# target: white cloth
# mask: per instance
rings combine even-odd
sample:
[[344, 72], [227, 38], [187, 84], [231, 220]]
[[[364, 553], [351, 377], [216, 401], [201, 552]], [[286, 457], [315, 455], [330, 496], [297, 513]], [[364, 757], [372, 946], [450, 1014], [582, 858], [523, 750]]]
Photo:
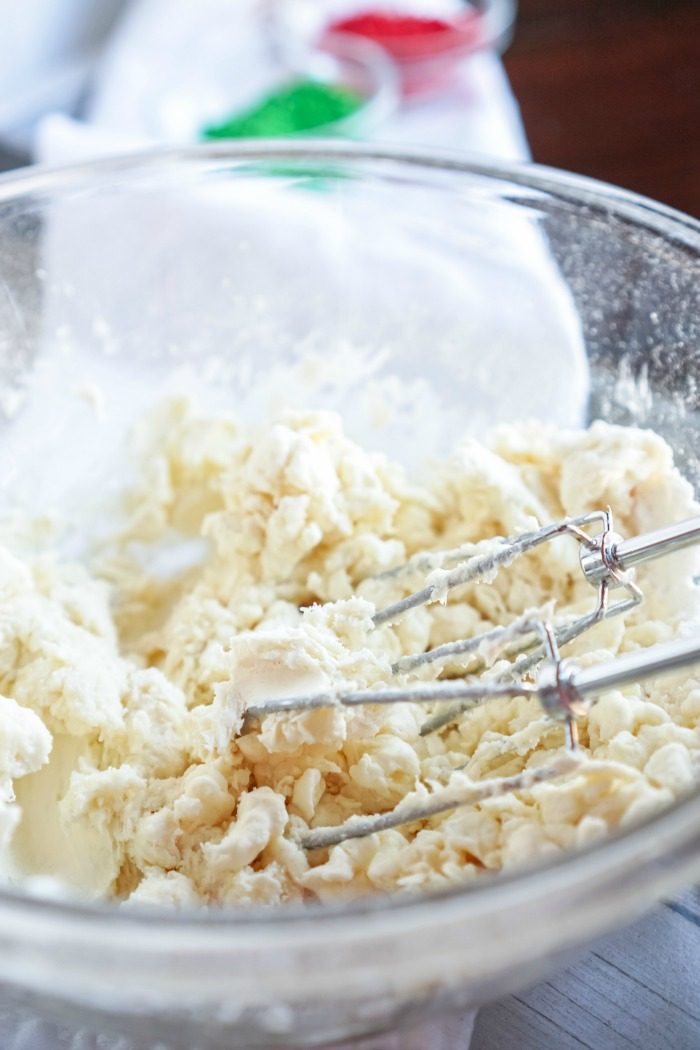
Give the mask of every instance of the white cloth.
[[[253, 0], [138, 0], [130, 5], [116, 28], [96, 70], [82, 123], [50, 114], [39, 124], [35, 147], [37, 161], [59, 163], [158, 142], [188, 139], [201, 122], [196, 115], [214, 112], [222, 97], [248, 101], [263, 87], [269, 74], [270, 56], [255, 17], [258, 4]], [[529, 153], [518, 110], [498, 55], [483, 52], [466, 62], [451, 92], [410, 102], [373, 133], [381, 141], [428, 146], [457, 148], [480, 155], [519, 160], [528, 159]]]
[[[424, 247], [394, 227], [388, 238], [379, 214], [374, 243], [363, 241], [357, 214], [342, 214], [320, 196], [268, 194], [265, 220], [255, 199], [246, 203], [244, 190], [222, 187], [217, 202], [194, 193], [183, 202], [160, 195], [143, 203], [143, 220], [134, 223], [133, 204], [110, 204], [111, 254], [123, 253], [125, 281], [129, 281], [129, 259], [139, 257], [139, 278], [146, 283], [167, 266], [172, 294], [177, 302], [192, 302], [192, 318], [217, 315], [217, 261], [236, 240], [251, 242], [246, 256], [228, 263], [230, 280], [241, 296], [259, 294], [262, 269], [288, 297], [277, 296], [274, 332], [278, 353], [313, 331], [328, 353], [338, 332], [337, 316], [299, 315], [298, 303], [308, 299], [298, 279], [332, 282], [344, 257], [362, 259], [362, 265], [343, 270], [343, 334], [355, 345], [379, 352], [382, 342], [401, 342], [401, 355], [424, 359], [424, 346], [432, 346], [431, 371], [437, 377], [448, 356], [448, 344], [460, 346], [460, 370], [470, 381], [462, 385], [452, 413], [428, 403], [424, 415], [437, 421], [442, 433], [415, 435], [416, 453], [404, 439], [399, 449], [407, 459], [443, 452], [467, 426], [476, 432], [490, 420], [521, 418], [525, 404], [529, 415], [568, 425], [581, 420], [587, 395], [587, 373], [575, 308], [540, 235], [529, 217], [518, 218], [489, 204], [469, 218], [482, 249], [474, 256], [457, 245], [445, 251]], [[180, 126], [172, 114], [187, 111], [188, 90], [199, 106], [219, 88], [222, 64], [248, 83], [271, 60], [256, 21], [254, 0], [237, 0], [235, 32], [224, 32], [232, 0], [140, 0], [129, 8], [106, 52], [82, 123], [56, 114], [43, 120], [37, 138], [37, 159], [56, 164], [160, 142], [153, 129]], [[455, 148], [483, 157], [526, 158], [527, 146], [514, 99], [497, 55], [486, 52], [467, 61], [451, 92], [409, 102], [376, 130], [375, 137], [388, 142]], [[48, 268], [81, 289], [88, 288], [101, 307], [100, 328], [113, 332], [125, 329], [125, 288], [112, 289], [101, 255], [107, 232], [102, 225], [99, 245], [85, 234], [88, 203], [79, 215], [55, 217]], [[74, 342], [89, 346], [92, 319], [79, 316], [84, 296], [74, 302], [53, 298], [50, 325], [74, 332]], [[262, 361], [265, 348], [242, 346], [240, 332], [207, 332], [212, 351]], [[142, 343], [196, 341], [197, 333], [184, 331], [181, 313], [167, 332], [160, 321], [151, 333], [134, 317]], [[170, 243], [188, 244], [188, 256], [173, 258], [160, 232], [167, 229]], [[519, 382], [501, 381], [513, 373], [513, 346], [520, 347]], [[299, 244], [312, 246], [302, 275], [298, 266]], [[385, 266], [391, 266], [393, 301], [382, 278]], [[408, 301], [416, 305], [408, 327], [402, 314]], [[421, 202], [432, 214], [437, 204], [429, 195]], [[98, 201], [95, 220], [104, 223], [105, 209]], [[445, 214], [435, 217], [435, 232], [445, 223]], [[138, 307], [138, 288], [126, 300]], [[435, 333], [434, 317], [442, 317], [441, 332]], [[489, 339], [488, 359], [483, 356], [483, 338]], [[389, 455], [397, 449], [377, 443]], [[362, 321], [375, 318], [369, 331]]]
[[69, 112], [75, 107], [96, 62], [100, 49], [124, 0], [0, 0], [0, 142], [20, 150], [30, 149], [36, 123], [43, 114], [53, 109]]

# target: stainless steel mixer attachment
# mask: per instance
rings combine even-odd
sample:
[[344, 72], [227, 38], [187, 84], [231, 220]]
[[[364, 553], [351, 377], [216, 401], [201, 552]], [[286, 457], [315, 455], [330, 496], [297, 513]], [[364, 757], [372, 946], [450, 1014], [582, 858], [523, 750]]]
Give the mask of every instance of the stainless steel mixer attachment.
[[[464, 712], [491, 699], [524, 696], [535, 696], [547, 715], [564, 726], [567, 748], [547, 765], [515, 776], [475, 782], [456, 769], [447, 787], [431, 791], [422, 785], [420, 801], [404, 800], [388, 813], [353, 817], [337, 827], [311, 829], [298, 839], [305, 849], [320, 848], [396, 826], [423, 820], [437, 813], [566, 775], [588, 762], [578, 749], [576, 719], [585, 715], [600, 693], [700, 662], [700, 634], [625, 654], [608, 663], [582, 668], [560, 656], [560, 648], [602, 620], [628, 612], [642, 601], [642, 593], [633, 579], [634, 567], [700, 542], [700, 517], [626, 540], [615, 533], [610, 509], [560, 521], [515, 538], [489, 540], [484, 551], [471, 545], [451, 551], [422, 554], [386, 575], [397, 578], [405, 573], [428, 572], [426, 586], [376, 613], [374, 626], [389, 625], [410, 610], [445, 598], [455, 587], [492, 579], [495, 572], [529, 551], [564, 534], [574, 538], [579, 544], [582, 575], [597, 589], [595, 605], [588, 614], [555, 624], [531, 614], [472, 638], [458, 640], [397, 661], [393, 673], [402, 679], [426, 665], [444, 663], [467, 662], [469, 676], [359, 690], [334, 690], [274, 700], [247, 708], [243, 732], [267, 715], [337, 706], [348, 708], [366, 704], [412, 703], [449, 706], [429, 715], [421, 729], [422, 736], [449, 725]], [[483, 653], [498, 651], [512, 658], [505, 672], [484, 671]], [[585, 529], [596, 522], [602, 525], [600, 533], [592, 537]], [[625, 596], [610, 602], [610, 591], [623, 591]]]
[[449, 810], [513, 791], [529, 789], [539, 783], [559, 778], [579, 770], [586, 761], [577, 748], [575, 718], [586, 713], [591, 701], [607, 690], [646, 679], [700, 662], [700, 635], [628, 654], [607, 663], [584, 669], [577, 667], [574, 663], [557, 658], [545, 663], [535, 684], [513, 683], [507, 692], [482, 692], [482, 697], [535, 695], [545, 710], [556, 719], [566, 721], [569, 750], [555, 756], [549, 764], [514, 776], [475, 782], [467, 778], [428, 794], [418, 802], [403, 801], [388, 813], [352, 817], [339, 826], [310, 829], [299, 837], [300, 845], [309, 850], [332, 846], [348, 839], [364, 837], [378, 831], [420, 821]]

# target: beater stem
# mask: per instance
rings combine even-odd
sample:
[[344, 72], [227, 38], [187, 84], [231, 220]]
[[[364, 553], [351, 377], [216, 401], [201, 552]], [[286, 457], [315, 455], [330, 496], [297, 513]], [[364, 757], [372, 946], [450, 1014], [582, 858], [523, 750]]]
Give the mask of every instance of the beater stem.
[[555, 756], [550, 764], [512, 776], [475, 782], [459, 771], [453, 773], [449, 784], [425, 795], [421, 801], [405, 799], [389, 812], [367, 816], [354, 816], [338, 826], [310, 829], [299, 836], [299, 845], [308, 850], [330, 847], [349, 839], [364, 837], [376, 832], [427, 819], [443, 812], [515, 791], [524, 790], [583, 768], [587, 761], [577, 747], [575, 717], [587, 708], [586, 699], [609, 689], [666, 673], [700, 662], [700, 635], [625, 654], [607, 663], [584, 669], [558, 659], [558, 649], [552, 628], [543, 626], [546, 647], [554, 658], [542, 669], [535, 691], [545, 711], [564, 723], [568, 750]]
[[307, 850], [319, 849], [336, 845], [348, 839], [365, 837], [376, 832], [423, 820], [459, 807], [472, 804], [513, 791], [527, 790], [541, 783], [561, 777], [579, 769], [583, 759], [574, 753], [568, 752], [556, 756], [550, 765], [504, 778], [495, 778], [478, 782], [471, 781], [464, 775], [455, 777], [455, 783], [430, 794], [421, 802], [402, 801], [390, 812], [368, 816], [353, 816], [339, 826], [312, 829], [301, 834], [298, 840], [301, 847]]
[[248, 731], [251, 723], [272, 714], [287, 713], [337, 707], [349, 708], [366, 704], [425, 703], [460, 700], [474, 706], [487, 699], [528, 695], [536, 692], [536, 687], [530, 683], [514, 682], [482, 682], [468, 684], [461, 680], [454, 680], [413, 686], [409, 688], [383, 688], [340, 692], [328, 691], [315, 694], [309, 694], [277, 699], [261, 704], [247, 707], [241, 732]]
[[[578, 618], [568, 625], [555, 629], [554, 636], [558, 645], [562, 646], [574, 640], [596, 624], [602, 617], [597, 609], [586, 616]], [[422, 726], [420, 732], [421, 737], [429, 735], [454, 721], [471, 706], [458, 702], [447, 709], [436, 713], [427, 719]], [[528, 646], [523, 646], [523, 652], [516, 658], [511, 671], [507, 672], [508, 676], [513, 673], [522, 675], [539, 663], [545, 654], [544, 646], [534, 637], [530, 645], [535, 647], [533, 652], [526, 655], [525, 651]], [[606, 618], [611, 618], [625, 613], [636, 607], [641, 601], [641, 593], [631, 584], [633, 592], [630, 597], [614, 604], [607, 609]], [[500, 677], [497, 681], [505, 680]]]
[[450, 571], [445, 571], [440, 582], [431, 584], [379, 611], [373, 617], [374, 627], [390, 623], [409, 610], [434, 601], [438, 594], [470, 582], [477, 582], [497, 570], [509, 564], [522, 554], [566, 533], [573, 534], [585, 546], [595, 547], [596, 543], [580, 531], [580, 526], [605, 519], [604, 512], [592, 512], [575, 518], [565, 519], [512, 539], [506, 538], [501, 539], [497, 548], [487, 554], [470, 558]]

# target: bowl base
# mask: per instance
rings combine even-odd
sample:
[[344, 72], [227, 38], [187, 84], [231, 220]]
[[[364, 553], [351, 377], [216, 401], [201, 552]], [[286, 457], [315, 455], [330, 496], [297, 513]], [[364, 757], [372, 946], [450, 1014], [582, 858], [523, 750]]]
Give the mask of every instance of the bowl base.
[[[48, 1021], [27, 1009], [8, 1008], [0, 1001], [0, 1047], [4, 1050], [156, 1050], [170, 1050], [169, 1044], [159, 1041], [134, 1041], [122, 1035], [100, 1034], [88, 1029], [74, 1029]], [[317, 1048], [317, 1050], [469, 1050], [476, 1014], [475, 1010], [463, 1014], [373, 1036]], [[201, 1050], [206, 1050], [206, 1042], [201, 1045]]]

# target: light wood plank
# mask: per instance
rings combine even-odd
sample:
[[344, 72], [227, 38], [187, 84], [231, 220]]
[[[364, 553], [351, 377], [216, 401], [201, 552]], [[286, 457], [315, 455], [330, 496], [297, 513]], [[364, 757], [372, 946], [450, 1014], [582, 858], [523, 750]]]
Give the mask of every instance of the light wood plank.
[[603, 1050], [700, 1050], [700, 894], [696, 889], [657, 911], [640, 923], [605, 940], [581, 960], [551, 980], [523, 994], [482, 1009], [477, 1019], [471, 1050]]

